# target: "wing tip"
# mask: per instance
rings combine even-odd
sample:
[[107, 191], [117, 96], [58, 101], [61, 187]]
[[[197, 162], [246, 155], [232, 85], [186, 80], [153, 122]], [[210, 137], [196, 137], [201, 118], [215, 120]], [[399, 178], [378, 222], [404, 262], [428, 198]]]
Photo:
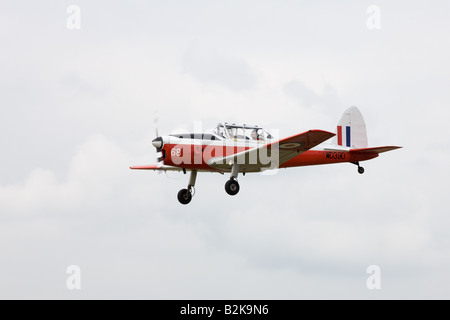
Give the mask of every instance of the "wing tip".
[[130, 166], [129, 168], [132, 170], [156, 170], [161, 169], [156, 165], [145, 165], [143, 166]]

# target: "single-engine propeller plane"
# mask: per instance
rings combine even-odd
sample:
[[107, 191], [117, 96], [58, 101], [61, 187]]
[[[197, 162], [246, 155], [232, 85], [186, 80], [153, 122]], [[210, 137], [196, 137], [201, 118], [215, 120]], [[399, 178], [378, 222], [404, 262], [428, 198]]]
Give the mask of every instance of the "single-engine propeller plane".
[[[274, 139], [271, 134], [259, 126], [241, 125], [226, 123], [221, 123], [211, 132], [183, 134], [173, 134], [165, 136], [158, 136], [151, 142], [159, 154], [158, 164], [153, 165], [133, 166], [129, 169], [143, 170], [191, 172], [187, 188], [178, 191], [178, 199], [181, 204], [188, 204], [192, 198], [198, 172], [205, 172], [230, 173], [230, 178], [225, 185], [226, 192], [230, 195], [236, 195], [240, 188], [237, 178], [239, 173], [245, 174], [273, 169], [339, 163], [351, 163], [356, 165], [360, 174], [364, 173], [364, 168], [360, 166], [360, 162], [376, 158], [381, 153], [401, 148], [396, 146], [368, 147], [365, 122], [359, 110], [355, 107], [351, 107], [344, 112], [337, 125], [336, 133], [314, 129], [279, 140]], [[334, 136], [331, 144], [322, 144]]]

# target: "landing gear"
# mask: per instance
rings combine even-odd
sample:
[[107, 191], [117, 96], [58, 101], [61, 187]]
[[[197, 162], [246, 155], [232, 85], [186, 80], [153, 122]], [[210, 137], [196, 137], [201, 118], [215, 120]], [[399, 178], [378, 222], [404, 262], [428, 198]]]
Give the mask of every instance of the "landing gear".
[[192, 192], [187, 189], [183, 189], [178, 192], [178, 200], [180, 203], [185, 205], [189, 203], [192, 199]]
[[238, 175], [239, 170], [239, 166], [238, 164], [234, 164], [232, 167], [230, 180], [226, 182], [225, 187], [226, 192], [230, 195], [236, 195], [239, 191], [240, 189], [239, 184], [236, 179]]
[[225, 187], [226, 192], [230, 195], [235, 195], [239, 192], [240, 186], [239, 188], [239, 183], [235, 180], [231, 179], [226, 182]]
[[188, 204], [191, 201], [194, 194], [194, 188], [196, 180], [197, 175], [197, 171], [196, 170], [192, 170], [190, 176], [189, 184], [188, 185], [187, 189], [183, 189], [179, 191], [177, 197], [179, 202], [184, 205]]
[[355, 161], [357, 162], [351, 162], [354, 164], [358, 166], [358, 173], [363, 174], [364, 172], [364, 168], [359, 165], [359, 161]]

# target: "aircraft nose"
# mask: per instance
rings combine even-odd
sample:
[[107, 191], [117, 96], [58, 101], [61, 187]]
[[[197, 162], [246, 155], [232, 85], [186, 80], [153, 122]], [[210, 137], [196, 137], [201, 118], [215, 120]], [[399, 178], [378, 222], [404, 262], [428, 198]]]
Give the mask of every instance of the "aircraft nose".
[[163, 139], [160, 137], [158, 137], [152, 141], [152, 144], [155, 148], [160, 149], [162, 148], [163, 144]]

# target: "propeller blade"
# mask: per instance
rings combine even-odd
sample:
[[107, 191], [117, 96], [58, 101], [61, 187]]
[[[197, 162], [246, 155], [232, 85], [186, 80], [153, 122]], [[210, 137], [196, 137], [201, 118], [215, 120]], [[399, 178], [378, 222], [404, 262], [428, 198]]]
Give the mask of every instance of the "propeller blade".
[[155, 112], [154, 115], [154, 122], [155, 130], [156, 138], [159, 137], [159, 131], [158, 124], [159, 120], [158, 116], [158, 112]]
[[[158, 110], [153, 113], [154, 118], [153, 119], [155, 130], [156, 137], [152, 142], [153, 146], [157, 149], [157, 165], [158, 167], [162, 167], [164, 165], [164, 161], [163, 154], [161, 151], [163, 140], [162, 142], [162, 138], [159, 137], [159, 123]], [[158, 175], [159, 174], [163, 173], [160, 171], [158, 171]]]

